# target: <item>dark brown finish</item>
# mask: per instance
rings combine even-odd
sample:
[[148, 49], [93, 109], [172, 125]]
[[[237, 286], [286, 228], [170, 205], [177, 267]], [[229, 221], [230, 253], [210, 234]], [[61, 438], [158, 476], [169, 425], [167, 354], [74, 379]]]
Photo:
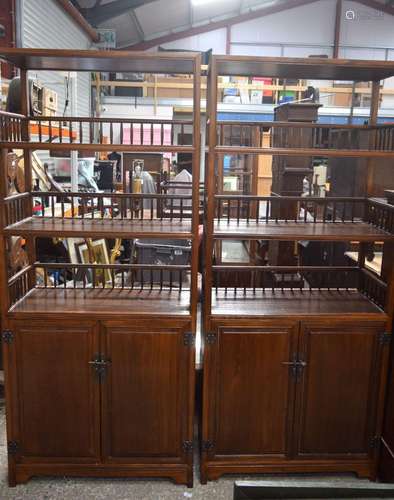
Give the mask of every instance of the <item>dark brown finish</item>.
[[[390, 258], [394, 227], [393, 211], [385, 200], [359, 197], [311, 197], [283, 196], [283, 189], [269, 197], [224, 194], [214, 182], [224, 154], [245, 155], [272, 154], [281, 156], [301, 179], [308, 173], [304, 157], [371, 158], [371, 164], [384, 157], [393, 156], [392, 126], [337, 126], [304, 123], [300, 110], [312, 111], [310, 106], [285, 106], [278, 109], [278, 119], [289, 119], [291, 109], [297, 122], [266, 124], [230, 122], [216, 123], [218, 75], [272, 76], [282, 78], [304, 78], [362, 80], [377, 80], [393, 74], [394, 66], [344, 60], [310, 59], [299, 60], [232, 56], [213, 56], [210, 67], [208, 112], [209, 134], [209, 159], [205, 175], [207, 203], [205, 226], [204, 362], [201, 479], [203, 483], [226, 474], [317, 472], [353, 472], [361, 477], [376, 478], [382, 429], [390, 333], [393, 315], [394, 279]], [[359, 263], [353, 267], [300, 266], [295, 262], [287, 266], [274, 266], [270, 259], [257, 265], [223, 264], [213, 252], [224, 239], [275, 241], [309, 241], [318, 240], [362, 243]], [[384, 274], [379, 276], [365, 269], [365, 243], [384, 240]], [[271, 129], [271, 148], [255, 146], [253, 137]], [[284, 347], [283, 336], [272, 334], [292, 330], [291, 357]], [[371, 117], [376, 116], [379, 88], [375, 82]], [[288, 370], [288, 385], [277, 375], [278, 363]], [[385, 461], [385, 471], [394, 471], [393, 461]], [[366, 142], [357, 142], [356, 136], [366, 135]], [[385, 454], [389, 457], [392, 448], [385, 446]], [[294, 178], [286, 188], [294, 189]]]
[[384, 331], [385, 324], [366, 326], [358, 324], [348, 326], [336, 325], [324, 325], [303, 323], [301, 328], [300, 347], [300, 357], [306, 364], [300, 383], [299, 403], [296, 414], [296, 455], [305, 457], [340, 456], [347, 457], [351, 454], [366, 458], [373, 455], [374, 449], [371, 445], [371, 440], [375, 434], [376, 426], [375, 418], [379, 395], [380, 378], [379, 373], [382, 360], [382, 347], [379, 342], [379, 334]]
[[105, 461], [113, 463], [128, 461], [145, 462], [149, 456], [149, 461], [158, 461], [179, 462], [185, 453], [182, 447], [184, 441], [190, 439], [186, 432], [188, 377], [188, 357], [189, 349], [184, 342], [182, 331], [171, 328], [150, 327], [146, 325], [127, 327], [121, 324], [111, 323], [104, 325], [103, 341], [105, 357], [111, 361], [106, 382], [103, 386], [103, 456]]
[[210, 455], [268, 455], [282, 457], [288, 454], [290, 444], [286, 438], [292, 426], [293, 415], [291, 410], [294, 396], [294, 379], [290, 376], [292, 356], [296, 350], [296, 333], [291, 326], [266, 325], [260, 329], [240, 329], [228, 327], [219, 328], [215, 344], [209, 347], [211, 360], [216, 369], [212, 374], [210, 398], [215, 403], [210, 424], [211, 432], [208, 437], [214, 444], [214, 448], [208, 451]]
[[281, 222], [257, 223], [253, 221], [247, 222], [242, 220], [228, 223], [225, 221], [215, 222], [214, 231], [214, 237], [223, 239], [226, 238], [233, 239], [239, 237], [253, 239], [301, 240], [315, 240], [348, 241], [352, 240], [363, 241], [377, 241], [389, 239], [393, 239], [393, 235], [364, 222], [326, 223]]
[[185, 443], [191, 440], [190, 430], [193, 417], [193, 400], [189, 397], [193, 350], [191, 343], [185, 343], [186, 329], [191, 325], [187, 322], [172, 322], [164, 318], [159, 322], [137, 320], [131, 321], [76, 322], [69, 319], [62, 327], [55, 321], [32, 320], [27, 327], [25, 321], [11, 321], [12, 334], [7, 342], [7, 359], [15, 362], [11, 369], [14, 386], [13, 400], [18, 418], [12, 420], [13, 443], [9, 448], [15, 461], [16, 482], [24, 482], [33, 475], [78, 475], [131, 477], [142, 476], [168, 477], [192, 486], [191, 454]]
[[341, 59], [302, 58], [283, 58], [267, 57], [214, 55], [213, 60], [217, 67], [218, 75], [250, 76], [248, 75], [281, 78], [306, 79], [325, 79], [329, 80], [336, 79], [363, 81], [381, 80], [390, 77], [394, 75], [394, 65], [392, 62], [378, 61], [365, 61]]
[[10, 315], [15, 316], [30, 314], [61, 315], [66, 309], [68, 314], [75, 314], [83, 317], [93, 314], [97, 317], [111, 317], [116, 310], [116, 316], [126, 316], [133, 314], [144, 316], [189, 316], [190, 292], [151, 290], [141, 291], [122, 290], [102, 289], [73, 289], [34, 289], [14, 306], [10, 311]]
[[99, 429], [99, 389], [92, 375], [92, 369], [89, 363], [99, 349], [98, 334], [93, 325], [86, 322], [80, 325], [69, 323], [63, 327], [57, 322], [34, 323], [16, 322], [11, 325], [14, 337], [12, 347], [16, 352], [16, 365], [15, 374], [18, 386], [18, 428], [13, 437], [19, 443], [18, 462], [46, 461], [76, 463], [96, 463], [100, 456]]
[[236, 294], [230, 286], [228, 290], [220, 289], [212, 294], [212, 315], [224, 317], [234, 316], [239, 317], [265, 317], [270, 316], [279, 317], [299, 315], [306, 316], [357, 314], [369, 314], [382, 315], [382, 311], [357, 290], [296, 290], [273, 290], [268, 289], [263, 292], [254, 292], [250, 290], [245, 294], [240, 291]]
[[[274, 472], [353, 471], [362, 476], [374, 477], [377, 457], [374, 438], [379, 432], [379, 415], [382, 405], [381, 388], [384, 388], [387, 347], [381, 341], [381, 334], [385, 327], [385, 322], [371, 322], [372, 317], [364, 320], [345, 320], [341, 323], [321, 317], [314, 322], [299, 322], [294, 316], [286, 322], [282, 319], [241, 320], [219, 319], [212, 324], [215, 334], [207, 334], [205, 347], [207, 363], [204, 375], [205, 392], [204, 396], [205, 424], [203, 432], [203, 447], [202, 480], [215, 479], [226, 473]], [[268, 378], [273, 384], [266, 384]]]
[[55, 236], [76, 237], [83, 237], [87, 234], [94, 238], [105, 237], [109, 238], [115, 235], [124, 238], [150, 238], [165, 237], [166, 233], [171, 233], [171, 238], [182, 239], [191, 239], [192, 237], [190, 220], [179, 221], [172, 221], [168, 219], [158, 220], [129, 220], [94, 219], [50, 218], [33, 217], [24, 221], [8, 226], [4, 233], [12, 235], [19, 234], [25, 235], [46, 236], [51, 235]]
[[0, 58], [9, 62], [22, 69], [37, 70], [90, 71], [115, 72], [120, 71], [165, 74], [191, 74], [194, 70], [194, 60], [200, 56], [192, 52], [186, 53], [170, 53], [130, 52], [122, 50], [115, 51], [81, 50], [37, 49], [12, 49], [0, 47]]
[[[7, 423], [9, 486], [25, 482], [32, 476], [165, 477], [189, 486], [193, 485], [193, 462], [195, 333], [198, 295], [197, 276], [199, 238], [198, 229], [201, 206], [199, 179], [200, 153], [200, 54], [152, 54], [123, 52], [26, 49], [4, 50], [0, 54], [21, 67], [22, 95], [22, 116], [0, 112], [0, 158], [3, 175], [0, 179], [0, 271], [2, 328], [7, 402]], [[37, 119], [28, 117], [27, 70], [51, 69], [57, 70], [111, 71], [191, 74], [194, 82], [193, 122], [116, 119], [43, 117]], [[193, 165], [193, 185], [190, 195], [173, 195], [165, 189], [156, 194], [33, 192], [31, 154], [36, 148], [57, 151], [112, 151], [119, 149], [139, 153], [175, 151], [189, 154]], [[37, 260], [34, 240], [40, 235], [48, 238], [78, 235], [84, 238], [157, 238], [190, 241], [191, 265], [123, 264], [100, 264], [44, 263]], [[7, 151], [13, 148], [23, 150], [26, 192], [10, 194], [7, 173]], [[21, 269], [9, 267], [10, 234], [22, 229], [28, 260]], [[184, 145], [173, 145], [178, 134], [189, 140]], [[40, 201], [41, 215], [33, 215], [34, 200]], [[186, 125], [193, 126], [193, 134], [184, 134]], [[37, 134], [38, 142], [32, 143], [32, 134]]]

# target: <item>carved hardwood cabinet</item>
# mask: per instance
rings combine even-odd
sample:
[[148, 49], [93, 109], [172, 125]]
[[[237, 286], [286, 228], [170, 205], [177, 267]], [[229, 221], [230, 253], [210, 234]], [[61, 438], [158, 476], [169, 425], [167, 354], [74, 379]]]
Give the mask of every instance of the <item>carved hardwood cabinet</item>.
[[[1, 189], [0, 281], [2, 292], [3, 349], [5, 361], [9, 484], [14, 486], [36, 476], [164, 477], [189, 486], [193, 485], [193, 466], [195, 347], [200, 200], [199, 172], [200, 154], [200, 54], [158, 54], [100, 51], [66, 51], [34, 49], [2, 49], [0, 56], [21, 68], [22, 115], [0, 112]], [[155, 120], [28, 116], [28, 71], [49, 69], [89, 71], [117, 71], [186, 74], [194, 76], [193, 120]], [[192, 159], [193, 179], [186, 194], [169, 186], [154, 193], [32, 191], [32, 152], [54, 150], [70, 152], [121, 151], [139, 153], [187, 153]], [[80, 238], [86, 241], [110, 239], [150, 241], [186, 245], [191, 258], [183, 264], [104, 262], [98, 258], [87, 262], [41, 262], [36, 252], [36, 239], [43, 238]], [[5, 167], [7, 151], [12, 148], [23, 149], [26, 192], [10, 193]], [[26, 240], [27, 262], [18, 269], [9, 269], [8, 255], [10, 244], [16, 236]], [[177, 136], [186, 133], [187, 144], [177, 145]]]

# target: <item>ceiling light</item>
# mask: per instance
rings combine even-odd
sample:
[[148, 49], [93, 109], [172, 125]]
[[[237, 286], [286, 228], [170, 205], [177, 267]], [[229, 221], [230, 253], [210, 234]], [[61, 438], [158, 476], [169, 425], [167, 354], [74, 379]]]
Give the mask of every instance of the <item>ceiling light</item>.
[[200, 6], [211, 5], [213, 6], [219, 3], [222, 3], [226, 0], [191, 0], [191, 4], [196, 7]]

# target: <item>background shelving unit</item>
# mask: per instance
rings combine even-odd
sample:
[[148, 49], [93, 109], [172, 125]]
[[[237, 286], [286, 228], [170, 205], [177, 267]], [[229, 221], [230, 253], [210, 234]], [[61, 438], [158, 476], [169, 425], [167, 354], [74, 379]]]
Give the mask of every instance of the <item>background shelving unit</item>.
[[[167, 477], [190, 486], [193, 482], [194, 348], [198, 294], [197, 287], [200, 201], [200, 55], [195, 53], [159, 54], [116, 51], [80, 51], [1, 48], [0, 57], [20, 68], [23, 112], [19, 115], [0, 112], [1, 183], [1, 239], [0, 244], [3, 336], [7, 399], [7, 424], [10, 486], [26, 481], [33, 475], [121, 476]], [[29, 115], [28, 70], [96, 71], [188, 74], [193, 77], [193, 120], [185, 121], [82, 118], [78, 117], [38, 117]], [[189, 195], [178, 195], [176, 189], [152, 194], [33, 191], [31, 155], [34, 150], [165, 152], [188, 152], [192, 157], [193, 178]], [[190, 242], [190, 265], [48, 263], [38, 261], [35, 240], [44, 237], [153, 239], [157, 241]], [[7, 153], [10, 148], [23, 149], [26, 192], [8, 194]], [[14, 274], [9, 271], [7, 256], [13, 236], [26, 239], [28, 263]], [[192, 143], [180, 146], [175, 141], [176, 130], [184, 132], [184, 127], [192, 128]], [[32, 210], [35, 202], [46, 208], [38, 215]], [[63, 280], [51, 279], [54, 272]]]
[[[205, 342], [204, 361], [201, 474], [203, 483], [227, 473], [276, 472], [353, 472], [365, 477], [376, 478], [381, 439], [389, 344], [394, 305], [393, 245], [394, 241], [394, 206], [384, 199], [368, 198], [371, 189], [361, 197], [337, 197], [265, 196], [223, 194], [217, 179], [223, 155], [277, 155], [295, 158], [309, 157], [368, 158], [369, 169], [378, 168], [379, 158], [394, 158], [393, 125], [377, 125], [380, 80], [394, 75], [393, 63], [363, 61], [213, 56], [209, 68], [208, 105], [209, 151], [206, 169], [205, 268], [203, 325]], [[301, 121], [296, 104], [291, 107], [292, 121], [276, 121], [267, 123], [221, 122], [217, 120], [217, 84], [219, 76], [237, 76], [372, 81], [372, 101], [369, 125], [330, 125]], [[358, 261], [355, 266], [325, 266], [241, 264], [221, 261], [221, 247], [226, 240], [240, 240], [250, 245], [280, 241], [297, 242], [301, 241], [358, 242]], [[380, 276], [365, 267], [368, 245], [376, 241], [383, 242], [383, 265]], [[353, 139], [360, 130], [369, 137], [362, 146]], [[271, 144], [263, 143], [263, 132], [271, 129]], [[334, 139], [339, 131], [342, 135], [341, 148]], [[231, 143], [231, 137], [237, 137], [236, 144]]]

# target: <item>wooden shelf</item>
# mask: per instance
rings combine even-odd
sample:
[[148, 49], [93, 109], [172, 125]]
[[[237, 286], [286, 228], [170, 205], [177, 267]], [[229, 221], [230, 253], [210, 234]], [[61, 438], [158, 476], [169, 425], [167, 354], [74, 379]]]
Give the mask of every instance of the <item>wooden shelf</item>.
[[394, 236], [370, 224], [363, 222], [338, 222], [314, 223], [274, 221], [269, 221], [268, 223], [242, 220], [238, 222], [236, 220], [228, 222], [225, 220], [218, 221], [217, 218], [214, 222], [214, 237], [218, 239], [275, 239], [284, 241], [303, 240], [357, 241], [377, 241], [392, 240]]
[[163, 53], [158, 52], [153, 53], [145, 52], [116, 50], [110, 51], [88, 50], [29, 49], [24, 49], [0, 47], [0, 58], [22, 69], [33, 70], [75, 71], [129, 72], [167, 74], [184, 74], [193, 73], [198, 54], [191, 52]]
[[228, 288], [226, 294], [225, 289], [221, 288], [212, 292], [212, 315], [219, 316], [254, 317], [307, 315], [312, 316], [347, 314], [379, 314], [385, 317], [385, 313], [357, 290], [311, 290], [307, 289], [299, 290], [283, 290], [278, 289], [274, 291], [266, 289], [265, 292], [256, 289], [256, 294], [251, 290], [246, 290], [246, 294], [241, 290], [235, 295], [233, 289]]
[[343, 149], [341, 150], [317, 148], [280, 148], [276, 147], [270, 148], [265, 148], [242, 146], [215, 146], [215, 152], [224, 155], [248, 154], [259, 155], [278, 155], [282, 156], [319, 157], [354, 157], [369, 158], [390, 157], [394, 157], [394, 151], [379, 150], [351, 149]]
[[339, 59], [311, 58], [266, 57], [223, 55], [217, 55], [213, 57], [216, 64], [218, 75], [229, 76], [257, 76], [294, 79], [317, 79], [336, 80], [359, 81], [376, 81], [388, 78], [394, 75], [394, 67], [392, 62], [380, 61]]
[[57, 236], [72, 237], [111, 238], [115, 237], [130, 238], [160, 238], [183, 239], [193, 239], [192, 233], [191, 220], [144, 220], [90, 219], [86, 218], [82, 219], [68, 218], [32, 217], [8, 226], [3, 230], [6, 235], [39, 236], [48, 237]]
[[74, 314], [80, 314], [86, 318], [86, 314], [93, 314], [97, 316], [109, 316], [113, 318], [127, 315], [150, 316], [186, 316], [190, 314], [190, 291], [149, 290], [136, 291], [109, 288], [105, 289], [45, 289], [36, 288], [31, 290], [28, 294], [10, 309], [11, 315], [30, 314], [44, 314], [55, 315], [64, 314], [67, 310], [67, 315]]
[[191, 146], [167, 145], [136, 145], [124, 144], [96, 143], [89, 144], [83, 143], [54, 143], [26, 142], [8, 141], [10, 142], [0, 142], [0, 148], [6, 148], [15, 147], [15, 149], [43, 150], [54, 151], [110, 151], [114, 149], [124, 152], [143, 152], [147, 153], [152, 152], [160, 153], [169, 152], [194, 153], [195, 149]]

